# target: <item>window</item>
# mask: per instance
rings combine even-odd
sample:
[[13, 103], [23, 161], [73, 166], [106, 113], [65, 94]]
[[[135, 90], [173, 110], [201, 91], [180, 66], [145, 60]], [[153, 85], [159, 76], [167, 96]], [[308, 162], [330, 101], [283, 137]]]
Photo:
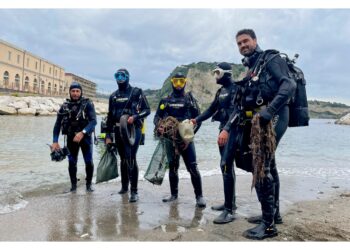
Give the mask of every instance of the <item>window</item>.
[[29, 90], [29, 77], [27, 76], [26, 75], [25, 80], [24, 90], [27, 91]]
[[51, 83], [49, 81], [48, 86], [48, 94], [51, 94]]
[[45, 83], [46, 82], [42, 81], [40, 87], [40, 93], [45, 93]]
[[49, 69], [49, 74], [51, 74], [51, 66]]
[[45, 64], [43, 64], [43, 72], [45, 72]]
[[55, 82], [54, 87], [54, 94], [57, 94], [57, 84]]
[[16, 74], [15, 77], [15, 88], [19, 90], [20, 86], [20, 78], [19, 74]]
[[37, 92], [38, 90], [37, 78], [36, 80], [34, 77], [33, 86], [33, 92]]
[[12, 55], [11, 51], [8, 51], [8, 60], [11, 61], [11, 53]]
[[27, 67], [29, 67], [29, 62], [30, 58], [27, 58]]
[[17, 55], [17, 63], [20, 64], [20, 60], [21, 56], [19, 55]]
[[5, 71], [3, 75], [3, 82], [6, 88], [7, 85], [8, 87], [9, 81], [9, 75], [8, 71]]
[[57, 70], [55, 70], [55, 76], [57, 76]]
[[39, 68], [38, 67], [38, 62], [36, 62], [35, 65], [35, 69]]

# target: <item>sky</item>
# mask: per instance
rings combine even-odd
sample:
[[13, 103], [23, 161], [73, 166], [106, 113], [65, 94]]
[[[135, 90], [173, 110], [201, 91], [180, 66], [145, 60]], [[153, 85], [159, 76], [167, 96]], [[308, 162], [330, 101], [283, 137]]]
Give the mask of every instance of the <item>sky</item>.
[[167, 9], [114, 9], [102, 8], [79, 9], [12, 9], [0, 8], [0, 38], [63, 67], [66, 72], [74, 73], [97, 83], [99, 92], [110, 93], [117, 88], [113, 75], [118, 68], [126, 68], [130, 71], [130, 84], [146, 89], [159, 89], [165, 80], [176, 66], [202, 61], [209, 62], [225, 61], [240, 64], [242, 57], [239, 53], [235, 40], [235, 33], [242, 28], [251, 28], [255, 30], [259, 44], [262, 49], [276, 49], [292, 57], [296, 53], [300, 54], [297, 64], [304, 72], [307, 82], [308, 99], [315, 99], [350, 104], [350, 67], [348, 56], [350, 56], [350, 9], [317, 9], [313, 8], [301, 9], [236, 9], [232, 8], [218, 9]]

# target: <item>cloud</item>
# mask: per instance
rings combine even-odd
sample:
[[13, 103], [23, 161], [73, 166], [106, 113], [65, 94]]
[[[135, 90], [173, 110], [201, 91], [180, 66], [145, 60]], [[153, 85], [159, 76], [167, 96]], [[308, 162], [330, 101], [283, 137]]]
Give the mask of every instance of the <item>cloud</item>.
[[235, 44], [235, 33], [242, 28], [253, 28], [257, 33], [259, 45], [264, 49], [275, 48], [292, 56], [299, 52], [298, 65], [303, 69], [308, 80], [308, 94], [319, 98], [348, 100], [350, 105], [348, 81], [348, 60], [350, 37], [350, 10], [334, 9], [330, 10], [324, 9], [38, 9], [34, 10], [18, 9], [0, 9], [0, 21], [3, 25], [0, 33], [0, 37], [5, 40], [62, 66], [68, 71], [96, 81], [100, 89], [111, 91], [117, 87], [112, 76], [117, 68], [126, 67], [131, 72], [131, 81], [143, 88], [160, 88], [163, 82], [172, 70], [179, 65], [202, 61], [227, 61], [237, 63], [242, 59]]

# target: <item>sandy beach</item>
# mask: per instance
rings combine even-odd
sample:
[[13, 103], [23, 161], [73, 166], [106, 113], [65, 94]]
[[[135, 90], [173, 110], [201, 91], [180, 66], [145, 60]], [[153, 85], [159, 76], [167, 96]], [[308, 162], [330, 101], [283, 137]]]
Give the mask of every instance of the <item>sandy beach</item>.
[[[146, 181], [139, 181], [140, 202], [129, 204], [127, 195], [119, 195], [120, 182], [112, 182], [95, 185], [95, 193], [86, 193], [84, 183], [80, 183], [77, 193], [67, 193], [68, 185], [64, 187], [60, 186], [38, 192], [25, 194], [24, 198], [28, 201], [28, 205], [24, 208], [12, 213], [0, 215], [0, 241], [7, 241], [250, 241], [241, 236], [243, 231], [253, 226], [245, 220], [248, 216], [259, 214], [259, 207], [254, 190], [250, 191], [251, 176], [245, 175], [237, 177], [238, 194], [237, 201], [238, 209], [233, 222], [225, 225], [216, 225], [212, 222], [219, 212], [211, 211], [210, 206], [223, 202], [222, 183], [221, 176], [203, 177], [203, 187], [208, 206], [204, 209], [195, 208], [195, 201], [192, 186], [189, 179], [181, 179], [179, 187], [179, 200], [170, 204], [161, 202], [161, 198], [167, 195], [169, 191], [169, 184], [166, 180], [161, 186], [155, 186]], [[350, 241], [350, 190], [346, 190], [341, 184], [337, 186], [324, 180], [315, 180], [287, 177], [282, 177], [281, 207], [284, 223], [277, 226], [280, 235], [267, 241]]]

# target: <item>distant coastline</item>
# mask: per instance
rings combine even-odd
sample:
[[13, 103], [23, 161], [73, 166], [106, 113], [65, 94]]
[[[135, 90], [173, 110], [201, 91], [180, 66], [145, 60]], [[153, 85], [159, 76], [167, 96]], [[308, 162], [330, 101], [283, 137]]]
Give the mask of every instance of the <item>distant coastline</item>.
[[[56, 115], [59, 108], [66, 99], [62, 97], [51, 97], [29, 96], [18, 96], [14, 93], [12, 94], [4, 94], [0, 96], [0, 115], [24, 115], [43, 116]], [[309, 113], [311, 118], [322, 119], [337, 119], [336, 124], [341, 124], [350, 125], [350, 107], [345, 104], [333, 102], [328, 102], [313, 100], [309, 102]], [[107, 114], [108, 110], [108, 99], [104, 98], [94, 98], [93, 100], [97, 114], [102, 115]], [[147, 96], [150, 100], [151, 107], [152, 111], [155, 111], [159, 102], [160, 98], [152, 93], [154, 95]], [[206, 108], [207, 104], [202, 104], [201, 107], [202, 111]]]

